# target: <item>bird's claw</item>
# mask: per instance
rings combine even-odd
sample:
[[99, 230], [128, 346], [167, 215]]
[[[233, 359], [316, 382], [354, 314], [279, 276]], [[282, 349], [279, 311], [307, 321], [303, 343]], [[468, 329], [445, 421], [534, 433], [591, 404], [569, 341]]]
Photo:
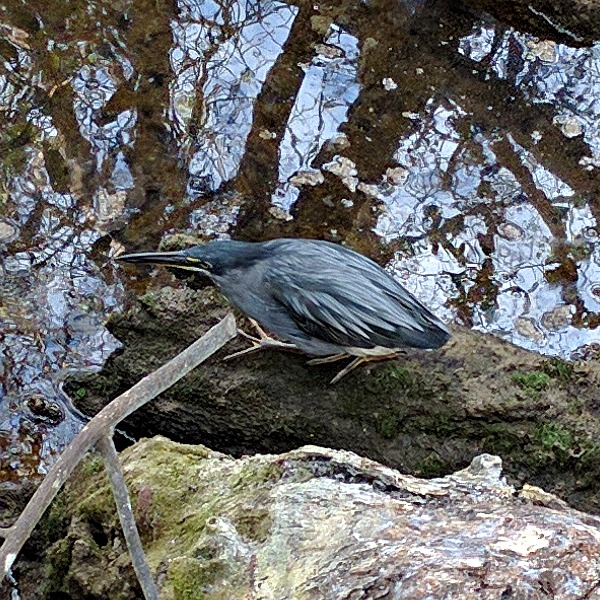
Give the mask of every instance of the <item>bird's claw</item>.
[[344, 353], [341, 353], [328, 356], [311, 359], [307, 361], [307, 365], [315, 365], [326, 364], [338, 361], [349, 356], [348, 354]]
[[237, 357], [256, 352], [265, 349], [279, 349], [296, 351], [298, 348], [294, 344], [282, 342], [268, 337], [253, 342], [251, 347], [245, 349], [226, 356], [223, 360], [227, 361]]
[[256, 344], [260, 344], [260, 338], [255, 337], [238, 328], [237, 331], [238, 335], [239, 335], [247, 339]]
[[259, 337], [253, 336], [240, 329], [237, 330], [238, 334], [247, 339], [252, 343], [252, 346], [243, 350], [231, 354], [222, 359], [226, 361], [248, 354], [254, 353], [263, 349], [270, 349], [275, 348], [289, 350], [297, 350], [297, 347], [293, 344], [279, 341], [269, 336], [260, 326], [255, 320], [250, 318], [250, 321], [257, 332]]

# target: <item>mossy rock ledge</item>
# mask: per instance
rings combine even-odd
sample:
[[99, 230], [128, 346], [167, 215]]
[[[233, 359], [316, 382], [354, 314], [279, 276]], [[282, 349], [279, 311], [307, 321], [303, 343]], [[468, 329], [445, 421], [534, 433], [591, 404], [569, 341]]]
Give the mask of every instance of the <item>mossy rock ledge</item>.
[[[162, 434], [178, 442], [200, 444], [231, 455], [285, 452], [306, 444], [350, 450], [403, 472], [426, 477], [442, 476], [467, 466], [476, 454], [488, 453], [502, 456], [507, 478], [515, 486], [527, 482], [552, 492], [587, 513], [600, 511], [600, 367], [599, 362], [563, 362], [520, 349], [493, 336], [458, 329], [445, 347], [437, 351], [410, 351], [398, 359], [358, 368], [332, 387], [328, 382], [343, 364], [308, 366], [306, 356], [278, 351], [264, 351], [224, 363], [223, 356], [248, 346], [240, 337], [122, 424], [127, 432], [137, 438]], [[143, 295], [133, 308], [110, 324], [111, 331], [123, 342], [123, 351], [111, 358], [102, 372], [69, 383], [68, 389], [79, 408], [90, 415], [198, 338], [230, 310], [224, 298], [212, 288], [164, 287]], [[248, 324], [237, 314], [241, 327]]]
[[[414, 478], [350, 452], [307, 446], [279, 455], [256, 455], [236, 459], [200, 446], [183, 445], [158, 437], [141, 441], [121, 454], [148, 560], [164, 600], [303, 600], [351, 598], [551, 598], [598, 597], [597, 583], [600, 578], [600, 520], [570, 508], [554, 496], [528, 485], [518, 492], [501, 477], [501, 459], [490, 455], [477, 456], [468, 468], [446, 477], [427, 480]], [[36, 535], [54, 541], [43, 553], [44, 563], [19, 561], [16, 568], [23, 600], [83, 598], [129, 600], [141, 597], [121, 535], [107, 478], [96, 457], [84, 461], [44, 520]]]

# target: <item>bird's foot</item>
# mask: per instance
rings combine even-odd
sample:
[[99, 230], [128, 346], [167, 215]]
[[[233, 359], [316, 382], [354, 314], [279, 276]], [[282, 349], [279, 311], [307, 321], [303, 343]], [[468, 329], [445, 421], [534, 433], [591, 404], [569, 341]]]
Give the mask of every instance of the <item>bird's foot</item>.
[[[367, 362], [373, 362], [392, 359], [397, 357], [404, 352], [396, 352], [380, 356], [364, 356], [355, 358], [330, 381], [330, 384], [334, 384], [340, 381], [342, 378], [361, 364]], [[338, 355], [333, 355], [337, 357]]]
[[240, 335], [253, 342], [258, 343], [262, 340], [273, 340], [261, 327], [258, 322], [251, 318], [248, 319], [258, 334], [258, 338], [247, 333], [240, 329], [237, 330]]
[[358, 357], [349, 363], [345, 368], [338, 372], [336, 376], [330, 381], [331, 386], [332, 385], [338, 382], [346, 375], [368, 359], [365, 357]]
[[348, 354], [344, 353], [341, 353], [333, 355], [312, 359], [306, 362], [309, 365], [315, 365], [326, 364], [338, 361], [349, 356]]
[[252, 346], [243, 350], [230, 354], [222, 359], [226, 361], [259, 351], [266, 349], [270, 349], [299, 350], [294, 344], [282, 342], [271, 338], [269, 339], [261, 339], [257, 342], [253, 342]]
[[222, 359], [225, 361], [266, 349], [272, 349], [274, 348], [288, 350], [299, 350], [294, 344], [290, 343], [282, 342], [271, 337], [265, 332], [255, 320], [249, 319], [253, 326], [256, 330], [259, 337], [256, 337], [249, 334], [238, 328], [238, 334], [251, 341], [252, 346], [243, 350], [234, 353], [227, 356]]

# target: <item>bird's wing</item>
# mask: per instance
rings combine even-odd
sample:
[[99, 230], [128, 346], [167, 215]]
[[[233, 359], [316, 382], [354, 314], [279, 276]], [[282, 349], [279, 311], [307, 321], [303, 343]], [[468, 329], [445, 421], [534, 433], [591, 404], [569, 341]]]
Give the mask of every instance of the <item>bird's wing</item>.
[[424, 307], [386, 273], [370, 261], [359, 258], [353, 263], [354, 256], [344, 262], [342, 269], [336, 268], [336, 263], [326, 260], [321, 252], [320, 256], [312, 256], [312, 270], [306, 271], [306, 261], [295, 266], [290, 258], [281, 268], [273, 270], [268, 282], [272, 297], [282, 305], [300, 329], [309, 335], [330, 343], [345, 347], [368, 348], [376, 347], [397, 348], [406, 346], [427, 348], [440, 346], [447, 340], [448, 335], [442, 324]]
[[339, 346], [368, 348], [374, 345], [370, 340], [368, 333], [356, 315], [351, 315], [348, 308], [333, 299], [330, 294], [320, 291], [308, 291], [287, 286], [284, 294], [275, 292], [274, 296], [285, 308], [298, 327], [305, 333], [314, 338]]

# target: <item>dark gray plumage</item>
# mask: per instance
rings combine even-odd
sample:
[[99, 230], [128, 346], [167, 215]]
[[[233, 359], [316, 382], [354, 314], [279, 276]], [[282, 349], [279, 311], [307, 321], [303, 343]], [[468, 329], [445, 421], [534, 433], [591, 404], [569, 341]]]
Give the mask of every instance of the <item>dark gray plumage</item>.
[[277, 239], [268, 242], [252, 243], [233, 241], [216, 241], [178, 252], [132, 254], [119, 257], [124, 262], [155, 263], [197, 271], [208, 276], [234, 305], [269, 331], [307, 353], [319, 356], [345, 354], [361, 357], [390, 355], [403, 348], [440, 348], [451, 336], [441, 321], [384, 270], [369, 258], [342, 246], [323, 241], [299, 239]]

